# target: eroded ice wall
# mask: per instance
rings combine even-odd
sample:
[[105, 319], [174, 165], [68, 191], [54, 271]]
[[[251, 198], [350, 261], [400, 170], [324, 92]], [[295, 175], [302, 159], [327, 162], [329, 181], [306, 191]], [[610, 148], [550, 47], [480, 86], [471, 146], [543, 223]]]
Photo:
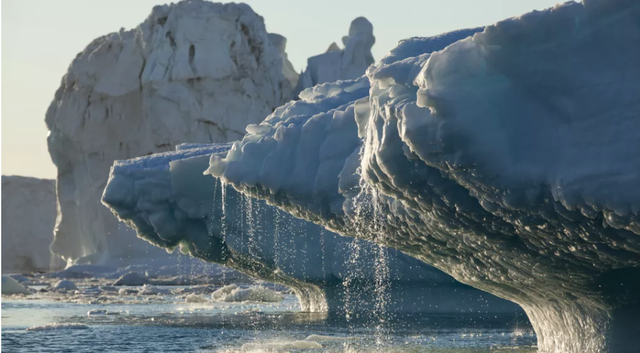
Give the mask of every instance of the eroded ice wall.
[[[367, 72], [370, 95], [336, 109], [322, 111], [323, 102], [348, 94], [351, 89], [343, 83], [327, 85], [318, 97], [317, 111], [307, 115], [291, 115], [287, 112], [305, 108], [307, 102], [291, 103], [277, 110], [233, 147], [225, 158], [212, 157], [210, 171], [239, 190], [346, 235], [370, 239], [401, 250], [438, 267], [463, 282], [521, 304], [536, 330], [540, 352], [635, 352], [640, 344], [640, 188], [640, 85], [640, 2], [624, 0], [589, 0], [579, 4], [573, 2], [502, 21], [439, 52], [383, 61]], [[336, 123], [346, 127], [339, 132], [328, 128]]]
[[47, 112], [46, 121], [50, 134], [48, 138], [49, 152], [58, 170], [57, 187], [59, 210], [52, 250], [69, 262], [127, 261], [133, 258], [162, 255], [157, 249], [137, 240], [134, 233], [119, 224], [116, 218], [99, 202], [113, 161], [170, 150], [182, 142], [222, 142], [236, 140], [244, 136], [246, 124], [260, 122], [264, 117], [291, 97], [291, 86], [282, 73], [282, 60], [278, 51], [270, 42], [262, 18], [244, 4], [222, 4], [193, 0], [174, 4], [154, 7], [148, 18], [136, 28], [128, 31], [122, 30], [96, 39], [73, 60]]
[[2, 175], [2, 273], [45, 271], [60, 268], [62, 262], [53, 258], [49, 250], [49, 246], [53, 238], [53, 228], [55, 223], [56, 213], [55, 180], [16, 176], [6, 176]]
[[163, 248], [179, 248], [197, 258], [231, 267], [257, 278], [290, 286], [298, 297], [303, 311], [328, 312], [334, 317], [361, 318], [377, 315], [410, 315], [430, 313], [461, 314], [516, 314], [521, 312], [516, 305], [461, 284], [442, 272], [395, 250], [380, 247], [370, 242], [340, 236], [312, 223], [297, 219], [265, 203], [240, 194], [231, 187], [203, 173], [208, 167], [211, 153], [225, 155], [230, 145], [181, 145], [177, 152], [159, 154], [115, 163], [102, 201], [120, 218], [136, 230], [139, 236]]
[[372, 25], [365, 17], [358, 17], [351, 22], [348, 35], [342, 38], [344, 49], [341, 50], [334, 42], [325, 53], [311, 57], [307, 61], [307, 67], [300, 76], [297, 85], [294, 90], [294, 96], [298, 97], [299, 93], [305, 89], [319, 84], [341, 80], [346, 80], [355, 79], [363, 75], [365, 71], [374, 61], [371, 49], [375, 42]]

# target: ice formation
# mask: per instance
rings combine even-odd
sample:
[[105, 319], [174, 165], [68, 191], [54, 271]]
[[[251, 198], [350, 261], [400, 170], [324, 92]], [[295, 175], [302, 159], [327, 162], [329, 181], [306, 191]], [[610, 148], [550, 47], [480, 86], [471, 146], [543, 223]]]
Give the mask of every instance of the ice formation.
[[225, 302], [280, 302], [284, 299], [284, 295], [265, 287], [259, 286], [254, 286], [247, 288], [241, 288], [234, 284], [220, 288], [210, 295], [214, 301]]
[[318, 84], [340, 80], [356, 79], [364, 74], [366, 69], [374, 62], [371, 49], [375, 42], [372, 25], [365, 17], [358, 17], [352, 21], [349, 30], [349, 34], [341, 39], [345, 48], [342, 51], [334, 42], [325, 53], [308, 58], [306, 70], [300, 76], [296, 87], [294, 91], [294, 96], [298, 96], [300, 92], [307, 88], [312, 87]]
[[292, 64], [288, 59], [288, 56], [286, 52], [286, 47], [287, 39], [281, 35], [274, 33], [269, 33], [268, 37], [270, 41], [277, 49], [282, 59], [282, 72], [284, 76], [289, 82], [291, 87], [296, 87], [299, 78], [299, 74], [295, 70]]
[[[125, 227], [119, 227], [118, 222], [99, 201], [108, 177], [109, 168], [114, 161], [173, 149], [178, 142], [222, 142], [236, 140], [244, 136], [246, 124], [259, 122], [276, 107], [290, 99], [292, 90], [288, 81], [283, 75], [281, 52], [270, 42], [262, 19], [246, 4], [222, 4], [193, 0], [170, 5], [156, 6], [146, 20], [133, 30], [115, 32], [94, 40], [73, 60], [46, 114], [46, 122], [50, 132], [48, 139], [49, 151], [58, 171], [57, 182], [58, 216], [52, 250], [71, 263], [127, 262], [153, 256], [167, 256], [162, 251], [136, 239], [133, 233]], [[282, 40], [278, 47], [283, 50]]]
[[[339, 236], [311, 223], [299, 220], [264, 203], [245, 196], [202, 172], [208, 168], [211, 153], [225, 154], [230, 144], [204, 145], [187, 144], [178, 146], [178, 151], [116, 162], [102, 199], [119, 217], [137, 230], [138, 236], [164, 248], [179, 248], [184, 252], [205, 260], [225, 265], [257, 278], [286, 285], [293, 289], [304, 311], [322, 312], [327, 311], [333, 316], [342, 317], [355, 313], [364, 316], [382, 309], [388, 313], [519, 313], [517, 306], [458, 283], [447, 275], [397, 251], [381, 248], [368, 242]], [[365, 95], [369, 87], [364, 85], [354, 92], [355, 97]]]
[[49, 246], [53, 238], [53, 232], [56, 216], [55, 185], [54, 180], [17, 176], [2, 176], [2, 273], [44, 271], [58, 268], [63, 264], [51, 256]]
[[[536, 330], [539, 352], [587, 353], [604, 352], [635, 352], [640, 344], [640, 146], [640, 2], [631, 0], [584, 0], [504, 20], [432, 54], [420, 54], [416, 49], [426, 41], [406, 41], [357, 81], [326, 84], [301, 93], [308, 98], [279, 108], [233, 147], [225, 157], [212, 156], [209, 172], [241, 191], [345, 235], [369, 239], [400, 250], [437, 267], [466, 283], [522, 305]], [[371, 87], [367, 96], [358, 99], [354, 92], [364, 85]]]
[[32, 293], [21, 284], [13, 278], [9, 276], [2, 275], [1, 280], [1, 293], [7, 295], [20, 294], [24, 294], [28, 295]]

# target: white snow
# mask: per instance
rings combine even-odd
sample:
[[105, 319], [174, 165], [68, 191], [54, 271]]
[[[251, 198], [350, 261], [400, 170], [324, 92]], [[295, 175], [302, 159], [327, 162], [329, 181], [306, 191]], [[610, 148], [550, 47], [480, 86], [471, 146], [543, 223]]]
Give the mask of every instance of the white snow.
[[16, 280], [9, 276], [2, 275], [1, 284], [2, 284], [1, 288], [1, 292], [3, 295], [24, 294], [28, 295], [32, 293], [26, 288]]
[[51, 249], [71, 263], [98, 263], [109, 262], [120, 265], [150, 257], [167, 257], [164, 252], [136, 239], [132, 231], [119, 225], [116, 219], [99, 203], [112, 161], [170, 150], [181, 142], [203, 143], [232, 141], [243, 137], [246, 124], [259, 122], [276, 107], [289, 100], [292, 91], [289, 82], [283, 75], [281, 52], [270, 43], [262, 18], [244, 4], [221, 4], [195, 0], [154, 7], [148, 18], [133, 30], [112, 33], [94, 40], [73, 60], [47, 112], [46, 122], [50, 131], [48, 142], [50, 154], [58, 169], [57, 188], [59, 211], [55, 237]]
[[61, 268], [62, 262], [51, 256], [49, 249], [49, 245], [53, 239], [53, 232], [56, 216], [55, 181], [52, 180], [18, 176], [6, 176], [2, 175], [2, 273], [44, 271]]
[[[637, 330], [640, 311], [640, 188], [640, 138], [640, 85], [640, 4], [636, 1], [589, 0], [582, 3], [569, 3], [500, 22], [434, 53], [397, 50], [367, 72], [369, 95], [353, 101], [344, 81], [314, 88], [332, 95], [282, 106], [234, 146], [226, 156], [212, 156], [209, 171], [242, 192], [266, 200], [299, 217], [319, 223], [342, 234], [366, 238], [402, 250], [445, 271], [464, 282], [519, 303], [526, 310], [537, 333], [539, 350], [546, 352], [630, 352], [639, 345]], [[418, 46], [420, 41], [405, 41], [399, 46]]]
[[318, 55], [308, 58], [307, 67], [304, 72], [300, 75], [297, 86], [294, 91], [294, 96], [298, 96], [300, 92], [307, 88], [315, 86], [322, 83], [344, 80], [356, 79], [364, 74], [366, 69], [374, 62], [371, 49], [375, 42], [372, 25], [365, 17], [358, 17], [351, 22], [348, 35], [342, 38], [344, 49], [340, 50], [336, 44], [332, 43], [327, 51], [323, 54]]
[[253, 286], [246, 288], [241, 288], [234, 284], [223, 287], [215, 291], [211, 296], [214, 301], [223, 302], [281, 302], [285, 296], [268, 288], [260, 286]]

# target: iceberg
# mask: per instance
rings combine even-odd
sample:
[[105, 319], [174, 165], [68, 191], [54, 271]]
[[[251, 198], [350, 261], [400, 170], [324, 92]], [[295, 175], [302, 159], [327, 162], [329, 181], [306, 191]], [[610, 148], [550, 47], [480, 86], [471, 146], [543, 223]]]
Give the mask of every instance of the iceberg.
[[[255, 127], [224, 156], [212, 155], [208, 172], [242, 192], [343, 235], [366, 239], [397, 249], [438, 268], [462, 282], [519, 304], [526, 312], [536, 331], [539, 351], [572, 353], [635, 352], [640, 344], [640, 188], [640, 118], [640, 2], [626, 0], [586, 0], [581, 3], [571, 2], [499, 22], [431, 54], [414, 51], [421, 41], [404, 41], [386, 58], [368, 69], [365, 78], [349, 83], [340, 82], [318, 86], [301, 93], [317, 100], [289, 103], [275, 110], [265, 121]], [[367, 95], [353, 100], [354, 85], [371, 86]]]
[[349, 34], [341, 39], [345, 48], [341, 50], [335, 43], [332, 43], [326, 52], [309, 58], [307, 62], [307, 68], [300, 76], [294, 91], [294, 97], [298, 97], [299, 93], [305, 89], [319, 84], [341, 80], [346, 80], [355, 79], [363, 75], [365, 71], [374, 61], [371, 51], [371, 49], [375, 42], [375, 38], [373, 35], [373, 26], [365, 17], [358, 17], [352, 21], [349, 30]]
[[50, 253], [49, 246], [53, 238], [53, 230], [56, 218], [55, 180], [16, 176], [6, 176], [2, 175], [2, 273], [12, 273], [42, 271], [48, 271], [62, 267], [62, 263]]
[[1, 293], [4, 295], [10, 295], [21, 294], [28, 295], [32, 294], [30, 291], [16, 280], [10, 276], [2, 275], [1, 280]]
[[[211, 154], [225, 155], [231, 144], [186, 144], [178, 146], [176, 151], [115, 162], [102, 201], [123, 221], [136, 230], [138, 236], [157, 246], [167, 249], [176, 249], [200, 259], [229, 267], [261, 280], [282, 284], [291, 288], [298, 298], [301, 310], [309, 312], [327, 312], [331, 317], [366, 318], [375, 314], [402, 315], [432, 313], [515, 314], [522, 311], [515, 305], [457, 282], [449, 276], [395, 250], [385, 249], [366, 241], [342, 237], [319, 226], [293, 217], [261, 201], [256, 201], [239, 193], [231, 187], [203, 173], [208, 167]], [[220, 291], [234, 298], [248, 293], [228, 294], [237, 286], [231, 285]], [[354, 97], [366, 94], [369, 86], [363, 86], [358, 90], [354, 90]], [[250, 125], [249, 130], [259, 129]]]
[[288, 78], [283, 77], [282, 51], [285, 43], [281, 39], [277, 48], [271, 42], [262, 19], [247, 4], [222, 4], [195, 0], [154, 7], [147, 19], [134, 29], [115, 32], [94, 40], [73, 60], [46, 114], [49, 152], [58, 172], [57, 187], [58, 216], [51, 250], [69, 263], [107, 263], [122, 266], [148, 258], [167, 258], [163, 251], [138, 240], [130, 229], [119, 226], [118, 222], [100, 202], [101, 194], [107, 181], [109, 168], [114, 161], [171, 150], [181, 142], [206, 143], [232, 141], [242, 138], [246, 124], [259, 122], [274, 109], [290, 99], [292, 91]]

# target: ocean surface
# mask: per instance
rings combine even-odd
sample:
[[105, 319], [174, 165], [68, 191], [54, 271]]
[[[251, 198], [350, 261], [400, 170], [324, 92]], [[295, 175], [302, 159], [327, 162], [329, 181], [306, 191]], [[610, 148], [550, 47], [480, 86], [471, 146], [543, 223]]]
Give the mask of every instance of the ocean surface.
[[[210, 301], [210, 295], [201, 295], [208, 301], [203, 303], [186, 303], [184, 295], [174, 294], [176, 286], [158, 294], [148, 295], [97, 294], [92, 296], [90, 290], [85, 288], [74, 294], [38, 293], [27, 297], [17, 296], [2, 296], [2, 352], [254, 352], [446, 352], [450, 353], [507, 352], [526, 353], [535, 352], [535, 335], [525, 319], [511, 316], [496, 316], [486, 317], [479, 315], [452, 316], [440, 315], [413, 317], [397, 317], [384, 321], [348, 321], [340, 319], [330, 319], [320, 314], [300, 313], [296, 296], [287, 294], [281, 303], [231, 303]], [[181, 286], [185, 292], [194, 290], [188, 286]]]

